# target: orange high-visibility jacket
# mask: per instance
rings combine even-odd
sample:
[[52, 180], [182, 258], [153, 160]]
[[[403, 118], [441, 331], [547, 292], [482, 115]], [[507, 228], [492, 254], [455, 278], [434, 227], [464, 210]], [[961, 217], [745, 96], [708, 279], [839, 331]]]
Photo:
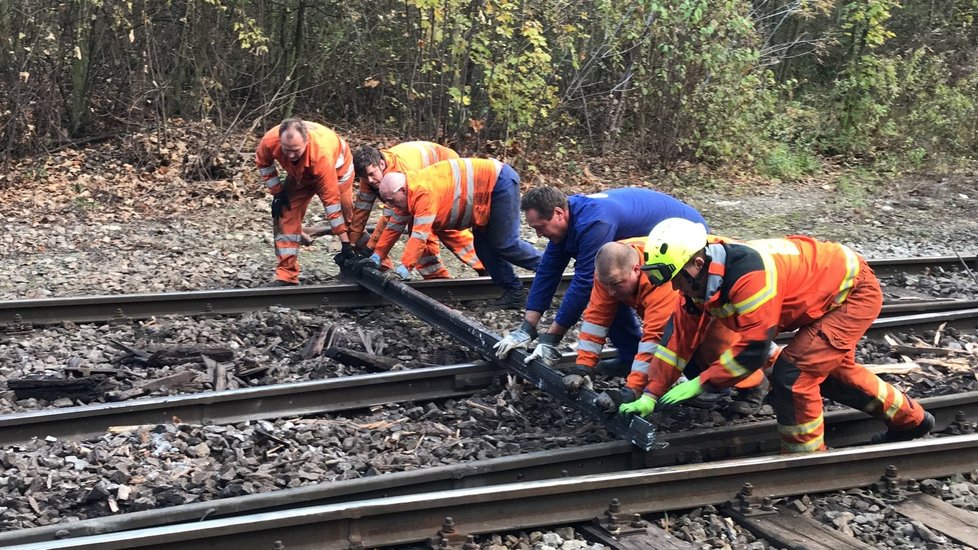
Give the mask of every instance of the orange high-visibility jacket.
[[[649, 367], [664, 327], [679, 302], [679, 293], [668, 286], [655, 287], [643, 273], [639, 278], [636, 294], [621, 301], [613, 297], [604, 284], [595, 276], [589, 302], [583, 316], [583, 321], [579, 335], [577, 365], [593, 368], [598, 364], [603, 346], [621, 304], [635, 309], [642, 320], [643, 332], [631, 369], [627, 386], [640, 391], [645, 385]], [[630, 246], [635, 252], [637, 261], [640, 265], [644, 260], [644, 247], [646, 239], [642, 237], [617, 241]]]
[[710, 260], [705, 302], [677, 309], [667, 325], [654, 356], [646, 393], [659, 398], [676, 379], [690, 359], [706, 324], [695, 305], [740, 335], [740, 339], [720, 355], [718, 359], [700, 374], [700, 381], [720, 387], [727, 387], [746, 377], [762, 366], [775, 348], [774, 337], [780, 332], [793, 330], [811, 323], [842, 304], [851, 292], [860, 269], [860, 257], [849, 248], [837, 243], [820, 241], [804, 236], [791, 236], [781, 239], [758, 240], [742, 243], [720, 237], [709, 236], [707, 250]]
[[[463, 229], [486, 226], [489, 217], [491, 194], [503, 165], [500, 161], [493, 159], [467, 158], [443, 161], [418, 171], [406, 174], [407, 190], [407, 216], [411, 217], [412, 231], [402, 258], [402, 264], [409, 269], [413, 269], [424, 251], [425, 243], [432, 231], [451, 229]], [[399, 237], [404, 226], [398, 231], [396, 222], [398, 213], [396, 212], [378, 242], [375, 252], [385, 257]]]
[[[453, 150], [435, 143], [423, 141], [413, 141], [399, 144], [385, 150], [381, 150], [386, 166], [383, 175], [391, 172], [406, 173], [419, 170], [440, 161], [459, 158], [458, 154]], [[370, 185], [366, 178], [361, 178], [354, 206], [353, 219], [350, 225], [350, 241], [356, 243], [363, 232], [378, 195], [378, 189]], [[391, 213], [389, 209], [385, 209], [375, 228], [372, 238], [375, 242], [382, 233], [387, 224]]]
[[256, 153], [256, 164], [269, 193], [276, 194], [285, 189], [283, 183], [273, 162], [277, 161], [298, 186], [314, 185], [317, 193], [324, 205], [333, 234], [346, 233], [346, 226], [341, 207], [339, 186], [351, 184], [354, 175], [351, 152], [346, 141], [332, 130], [317, 123], [304, 121], [308, 134], [308, 141], [305, 153], [298, 163], [293, 164], [282, 151], [280, 146], [279, 125], [266, 132], [259, 144]]

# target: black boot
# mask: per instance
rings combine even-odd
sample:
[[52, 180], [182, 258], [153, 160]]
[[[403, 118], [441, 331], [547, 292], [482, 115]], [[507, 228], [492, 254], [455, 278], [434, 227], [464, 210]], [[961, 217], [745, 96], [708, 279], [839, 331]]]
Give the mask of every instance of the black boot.
[[729, 408], [730, 411], [743, 415], [750, 415], [757, 414], [763, 405], [764, 400], [768, 393], [770, 388], [770, 384], [765, 378], [761, 384], [752, 388], [744, 389], [738, 389]]
[[599, 361], [595, 368], [596, 373], [606, 377], [627, 377], [631, 370], [631, 365], [619, 361], [617, 357], [613, 357]]
[[923, 420], [916, 426], [912, 428], [903, 430], [898, 430], [888, 429], [887, 431], [878, 433], [872, 436], [871, 443], [876, 444], [880, 443], [903, 442], [923, 437], [933, 430], [935, 424], [935, 420], [932, 414], [926, 411]]
[[500, 297], [494, 300], [490, 301], [490, 305], [495, 308], [504, 309], [523, 310], [525, 306], [528, 294], [525, 288], [521, 287], [517, 289], [506, 289]]

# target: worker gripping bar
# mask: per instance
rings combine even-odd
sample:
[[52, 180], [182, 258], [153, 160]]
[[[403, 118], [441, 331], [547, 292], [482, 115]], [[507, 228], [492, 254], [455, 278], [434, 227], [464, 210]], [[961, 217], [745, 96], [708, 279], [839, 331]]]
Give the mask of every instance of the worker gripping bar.
[[495, 354], [493, 347], [501, 338], [484, 325], [467, 317], [408, 286], [398, 281], [387, 279], [376, 269], [369, 267], [358, 269], [347, 264], [342, 270], [342, 274], [391, 302], [400, 306], [424, 321], [443, 330], [464, 344], [475, 350], [485, 359], [503, 367], [535, 385], [562, 404], [576, 410], [602, 425], [612, 434], [626, 440], [647, 451], [655, 447], [655, 427], [643, 418], [636, 416], [606, 415], [596, 404], [597, 392], [584, 387], [573, 397], [567, 393], [562, 382], [563, 374], [536, 361], [529, 364], [523, 363], [528, 354], [521, 350], [514, 350], [504, 359], [499, 359]]

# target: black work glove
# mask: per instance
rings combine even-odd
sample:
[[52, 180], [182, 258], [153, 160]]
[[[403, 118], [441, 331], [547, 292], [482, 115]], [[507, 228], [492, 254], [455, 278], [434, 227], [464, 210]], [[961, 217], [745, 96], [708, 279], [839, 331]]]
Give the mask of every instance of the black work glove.
[[284, 211], [290, 208], [290, 205], [286, 189], [273, 195], [273, 200], [271, 204], [271, 208], [272, 218], [277, 220], [281, 218]]
[[627, 387], [623, 387], [616, 390], [611, 390], [600, 393], [595, 401], [595, 405], [603, 412], [610, 415], [617, 413], [621, 404], [631, 402], [636, 399], [635, 391]]
[[379, 255], [371, 253], [371, 255], [360, 259], [355, 259], [351, 262], [350, 266], [353, 272], [358, 276], [360, 275], [365, 268], [380, 269], [381, 264], [381, 260]]
[[353, 246], [348, 242], [341, 242], [341, 251], [333, 257], [334, 261], [340, 268], [346, 267], [347, 263], [355, 259], [355, 252]]

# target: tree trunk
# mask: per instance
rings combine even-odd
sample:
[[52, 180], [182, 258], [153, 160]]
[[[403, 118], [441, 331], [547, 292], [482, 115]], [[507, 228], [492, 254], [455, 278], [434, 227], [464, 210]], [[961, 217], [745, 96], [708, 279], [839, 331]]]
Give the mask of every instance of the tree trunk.
[[12, 60], [9, 52], [15, 51], [13, 26], [11, 22], [12, 16], [12, 2], [4, 1], [0, 3], [0, 66], [1, 70], [5, 72], [10, 69]]
[[288, 98], [283, 110], [282, 117], [283, 119], [291, 117], [294, 111], [296, 97], [300, 89], [300, 83], [298, 66], [302, 59], [302, 47], [304, 39], [303, 29], [304, 27], [304, 18], [307, 7], [303, 1], [300, 1], [298, 7], [294, 34], [288, 58], [287, 68], [290, 80], [288, 82]]
[[78, 135], [84, 125], [88, 108], [88, 95], [91, 41], [91, 6], [89, 0], [74, 0], [72, 17], [73, 23], [73, 38], [74, 46], [71, 56], [71, 89], [69, 110], [70, 132], [73, 136]]

